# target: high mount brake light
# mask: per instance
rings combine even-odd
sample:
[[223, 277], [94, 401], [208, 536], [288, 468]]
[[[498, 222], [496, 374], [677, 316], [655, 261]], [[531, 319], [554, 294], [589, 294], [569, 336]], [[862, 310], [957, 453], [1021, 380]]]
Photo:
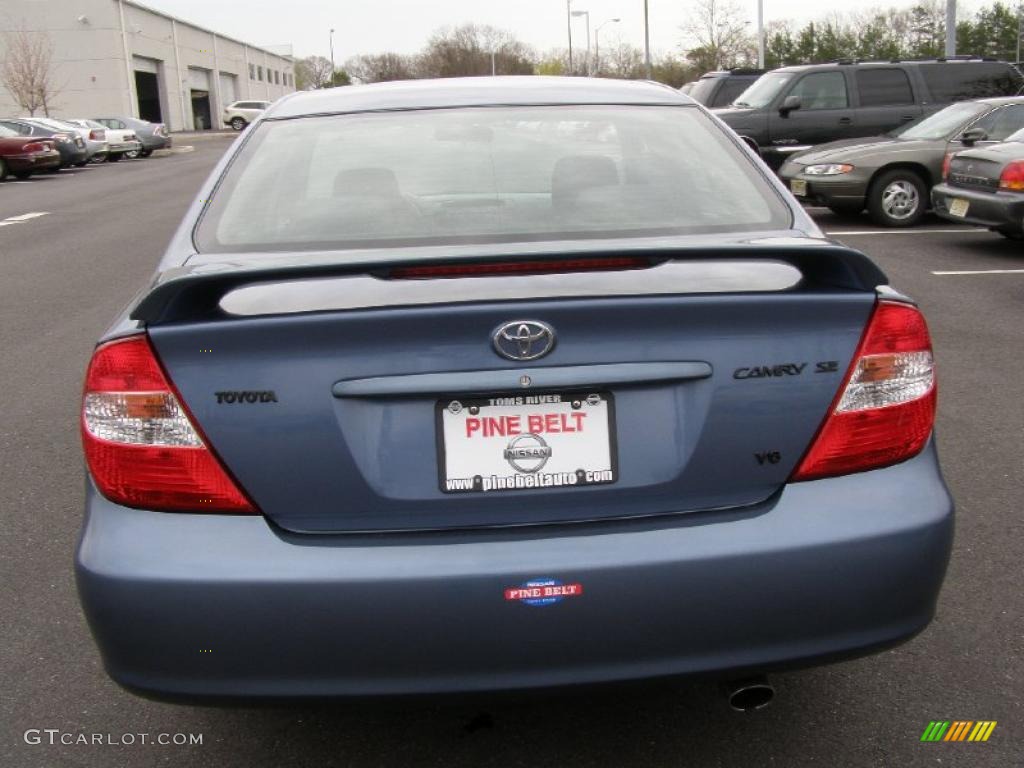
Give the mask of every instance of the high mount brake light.
[[388, 277], [395, 279], [420, 279], [545, 274], [632, 269], [640, 269], [652, 266], [652, 261], [644, 257], [584, 257], [586, 258], [491, 262], [464, 264], [452, 263], [392, 268], [388, 273]]
[[257, 511], [209, 448], [160, 365], [147, 337], [141, 334], [110, 342], [97, 348], [86, 373], [81, 420], [83, 447], [88, 467], [99, 491], [107, 498], [122, 505], [153, 510], [252, 513]]
[[936, 386], [930, 337], [923, 317], [916, 307], [883, 300], [877, 304], [843, 384], [813, 442], [791, 479], [799, 481], [852, 473], [891, 465], [915, 456], [924, 448], [933, 429], [936, 405]]

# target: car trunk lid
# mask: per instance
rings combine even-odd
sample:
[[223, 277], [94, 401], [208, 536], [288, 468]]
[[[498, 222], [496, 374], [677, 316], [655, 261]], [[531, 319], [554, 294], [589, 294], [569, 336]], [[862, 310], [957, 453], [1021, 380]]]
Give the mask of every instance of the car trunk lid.
[[[296, 285], [274, 271], [242, 280], [218, 269], [181, 277], [176, 290], [157, 286], [136, 313], [165, 319], [148, 327], [155, 348], [189, 410], [226, 466], [269, 519], [295, 532], [340, 532], [477, 527], [569, 522], [741, 507], [762, 502], [780, 489], [811, 442], [843, 378], [874, 304], [875, 292], [851, 276], [874, 282], [860, 254], [830, 246], [771, 260], [747, 247], [745, 262], [704, 255], [677, 260], [660, 253], [647, 269], [407, 280], [361, 269], [341, 276], [314, 275]], [[544, 356], [529, 360], [506, 359], [494, 334], [507, 327], [511, 357], [540, 325], [552, 330], [556, 341]], [[231, 299], [254, 288], [262, 293], [233, 306]], [[561, 483], [514, 479], [561, 476]]]

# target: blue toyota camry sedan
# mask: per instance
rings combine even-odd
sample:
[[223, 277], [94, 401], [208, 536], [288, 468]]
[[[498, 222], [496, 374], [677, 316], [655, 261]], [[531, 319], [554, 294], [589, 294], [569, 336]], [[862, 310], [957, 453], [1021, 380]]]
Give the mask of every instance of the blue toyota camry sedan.
[[953, 505], [939, 469], [933, 436], [937, 392], [931, 342], [923, 315], [864, 254], [827, 240], [763, 163], [723, 124], [685, 95], [654, 83], [529, 77], [404, 82], [297, 93], [276, 102], [240, 136], [199, 191], [151, 281], [101, 337], [86, 371], [80, 426], [88, 472], [85, 522], [75, 560], [81, 602], [110, 676], [130, 690], [161, 698], [195, 700], [431, 693], [557, 686], [704, 673], [759, 682], [737, 689], [736, 706], [758, 706], [771, 695], [761, 676], [778, 668], [865, 654], [906, 640], [930, 623], [954, 536]]

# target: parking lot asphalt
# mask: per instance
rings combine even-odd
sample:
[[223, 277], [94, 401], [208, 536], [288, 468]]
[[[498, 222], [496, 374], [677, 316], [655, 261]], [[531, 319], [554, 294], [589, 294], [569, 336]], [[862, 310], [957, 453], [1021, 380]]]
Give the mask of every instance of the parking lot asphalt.
[[[959, 507], [955, 550], [935, 622], [913, 641], [880, 655], [776, 676], [777, 701], [766, 710], [748, 715], [731, 712], [713, 681], [692, 681], [580, 692], [238, 709], [199, 708], [143, 701], [119, 689], [105, 675], [77, 603], [71, 561], [80, 522], [83, 478], [77, 428], [81, 378], [94, 341], [117, 311], [147, 280], [192, 196], [231, 138], [197, 141], [193, 152], [71, 171], [22, 183], [0, 182], [0, 503], [2, 511], [2, 718], [0, 766], [420, 766], [1008, 766], [1024, 764], [1024, 566], [1021, 559], [1024, 458], [1024, 246], [989, 233], [936, 221], [907, 233], [881, 233], [866, 219], [839, 219], [824, 211], [813, 212], [824, 230], [877, 259], [896, 287], [920, 300], [930, 322], [938, 360], [940, 401], [937, 435], [945, 473]], [[58, 729], [63, 734], [103, 734], [105, 740], [126, 741], [125, 734], [202, 734], [199, 746], [78, 744], [25, 743], [28, 729]], [[921, 734], [930, 720], [996, 720], [998, 725], [987, 743], [920, 743]], [[900, 499], [892, 499], [892, 514], [899, 515]]]

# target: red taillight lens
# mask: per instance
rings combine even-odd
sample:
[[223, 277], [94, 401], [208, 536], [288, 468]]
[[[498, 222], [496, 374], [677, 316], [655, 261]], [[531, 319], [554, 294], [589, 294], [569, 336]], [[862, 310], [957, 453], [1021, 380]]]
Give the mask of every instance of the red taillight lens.
[[1024, 161], [1012, 161], [1003, 170], [1000, 176], [999, 185], [1001, 189], [1016, 191], [1024, 191]]
[[86, 374], [81, 424], [84, 451], [89, 470], [100, 492], [115, 503], [152, 510], [256, 513], [256, 509], [219, 462], [202, 437], [162, 369], [146, 336], [133, 336], [102, 345], [96, 349]]
[[26, 144], [22, 146], [22, 151], [31, 153], [32, 152], [40, 152], [45, 151], [48, 147], [44, 144], [40, 142], [31, 142]]
[[586, 258], [458, 264], [451, 263], [394, 268], [388, 273], [389, 277], [397, 279], [418, 279], [543, 274], [614, 270], [646, 268], [652, 265], [651, 259], [641, 257], [612, 257], [610, 258]]
[[930, 337], [923, 316], [915, 307], [892, 302], [878, 302], [842, 388], [810, 448], [791, 479], [797, 481], [851, 473], [891, 465], [912, 457], [923, 449], [933, 429], [936, 404], [936, 387]]
[[89, 137], [91, 141], [105, 141], [105, 130], [94, 129], [90, 131]]
[[947, 152], [944, 156], [942, 167], [942, 180], [945, 181], [948, 179], [951, 164], [953, 156], [956, 153], [951, 152]]

